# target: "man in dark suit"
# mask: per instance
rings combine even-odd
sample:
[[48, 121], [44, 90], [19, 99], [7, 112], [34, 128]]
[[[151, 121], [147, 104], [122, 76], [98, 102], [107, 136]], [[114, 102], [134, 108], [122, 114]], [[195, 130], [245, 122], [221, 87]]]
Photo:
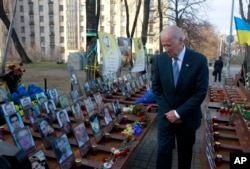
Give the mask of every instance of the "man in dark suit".
[[217, 77], [218, 75], [218, 80], [220, 83], [221, 81], [221, 74], [223, 66], [223, 64], [222, 57], [219, 57], [219, 59], [215, 61], [214, 68], [215, 76], [214, 74], [215, 78], [214, 82], [216, 82], [217, 81]]
[[[152, 80], [152, 89], [156, 100], [158, 104], [158, 114], [157, 118], [158, 126], [157, 125], [158, 133], [158, 148], [156, 169], [171, 169], [172, 165], [172, 150], [175, 146], [175, 138], [176, 138], [178, 157], [178, 169], [190, 169], [192, 158], [192, 150], [195, 139], [196, 131], [201, 125], [202, 112], [200, 107], [207, 93], [208, 85], [208, 76], [209, 72], [206, 57], [203, 55], [185, 47], [184, 42], [185, 37], [183, 32], [178, 26], [171, 26], [164, 28], [160, 35], [161, 42], [166, 52], [156, 56], [154, 60], [154, 74]], [[174, 83], [173, 64], [177, 59], [179, 74], [176, 85]]]

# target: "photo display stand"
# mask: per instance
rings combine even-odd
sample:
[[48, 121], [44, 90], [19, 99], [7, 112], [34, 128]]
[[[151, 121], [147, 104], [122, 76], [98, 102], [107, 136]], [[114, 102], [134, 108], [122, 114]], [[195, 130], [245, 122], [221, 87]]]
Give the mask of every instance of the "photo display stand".
[[70, 102], [68, 96], [65, 94], [61, 94], [63, 95], [60, 95], [58, 99], [59, 99], [59, 101], [61, 108], [66, 108], [67, 111], [70, 111]]
[[56, 115], [57, 116], [57, 120], [60, 126], [62, 132], [64, 132], [66, 134], [70, 134], [72, 130], [72, 126], [69, 118], [68, 113], [66, 109], [61, 109], [63, 110], [58, 111]]
[[2, 110], [5, 116], [15, 114], [17, 112], [15, 107], [14, 102], [10, 101], [12, 102], [8, 102], [1, 105]]
[[15, 132], [15, 131], [20, 129], [24, 127], [24, 123], [22, 118], [19, 112], [18, 112], [14, 113], [15, 114], [5, 116], [5, 119], [9, 129], [11, 133]]
[[101, 127], [101, 125], [99, 117], [98, 118], [97, 114], [92, 114], [89, 118], [89, 120], [92, 132], [94, 136], [96, 142], [98, 143], [103, 139], [104, 135], [104, 133]]
[[76, 74], [73, 66], [68, 66], [68, 70], [69, 74], [72, 87], [72, 90], [77, 90], [80, 96], [83, 95], [80, 85], [79, 81]]
[[52, 88], [48, 90], [49, 98], [49, 99], [53, 99], [55, 104], [55, 105], [59, 105], [58, 95], [59, 97], [58, 93], [57, 88]]
[[113, 102], [112, 100], [112, 104], [111, 102], [113, 109], [116, 119], [116, 120], [119, 124], [123, 119], [123, 116], [121, 110], [120, 103], [119, 105], [119, 100], [114, 100]]
[[29, 160], [31, 164], [32, 168], [33, 169], [33, 168], [35, 169], [37, 169], [35, 168], [40, 166], [44, 169], [49, 169], [49, 167], [48, 162], [44, 153], [42, 149], [38, 149], [40, 150], [36, 150], [33, 154], [29, 155]]
[[102, 110], [102, 115], [105, 123], [106, 129], [109, 133], [110, 132], [113, 130], [114, 126], [114, 122], [113, 120], [108, 106], [104, 106]]
[[28, 116], [29, 119], [31, 124], [34, 131], [38, 131], [39, 129], [39, 123], [40, 121], [43, 117], [41, 114], [40, 110], [38, 105], [34, 105], [32, 108], [32, 111]]
[[78, 102], [74, 103], [72, 106], [71, 104], [71, 108], [75, 121], [77, 122], [84, 121], [84, 118], [80, 103]]
[[72, 150], [68, 139], [66, 134], [64, 134], [53, 140], [52, 147], [54, 152], [56, 156], [57, 161], [59, 165], [60, 169], [69, 169], [74, 165], [75, 159], [74, 155]]
[[49, 117], [46, 117], [42, 119], [39, 123], [39, 130], [42, 140], [44, 144], [44, 146], [46, 149], [50, 148], [53, 142], [56, 137], [55, 129], [54, 128], [51, 122]]
[[36, 151], [36, 146], [32, 135], [29, 128], [26, 126], [16, 131], [12, 134], [16, 144], [18, 148], [19, 148], [25, 151], [26, 154], [28, 155]]
[[91, 91], [90, 86], [88, 81], [84, 82], [83, 86], [85, 93], [86, 96], [90, 96], [91, 95]]
[[55, 103], [53, 99], [51, 99], [49, 100], [44, 103], [45, 107], [47, 113], [49, 118], [50, 118], [51, 122], [57, 121], [56, 120], [56, 113], [57, 111]]
[[96, 101], [97, 108], [99, 112], [100, 113], [104, 105], [104, 102], [103, 102], [101, 94], [98, 92], [97, 91], [94, 95], [95, 103]]
[[79, 102], [78, 101], [80, 97], [79, 92], [78, 94], [78, 90], [74, 90], [70, 92], [71, 98], [73, 103]]
[[81, 156], [85, 156], [91, 149], [92, 147], [89, 136], [88, 135], [87, 130], [83, 122], [78, 122], [73, 128], [73, 132], [78, 146], [81, 154]]

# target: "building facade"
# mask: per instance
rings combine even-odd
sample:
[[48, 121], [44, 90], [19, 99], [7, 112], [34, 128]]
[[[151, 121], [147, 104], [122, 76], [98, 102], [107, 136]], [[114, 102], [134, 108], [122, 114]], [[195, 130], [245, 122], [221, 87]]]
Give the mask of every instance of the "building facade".
[[[30, 57], [29, 51], [40, 55], [44, 60], [59, 61], [65, 61], [67, 62], [69, 54], [74, 52], [85, 51], [86, 47], [86, 7], [85, 0], [18, 0], [16, 10], [14, 26], [20, 41]], [[101, 0], [99, 26], [97, 31], [103, 31], [115, 35], [115, 37], [126, 37], [126, 15], [124, 2], [119, 0]], [[152, 54], [159, 49], [159, 30], [157, 25], [158, 20], [155, 16], [155, 9], [157, 1], [155, 0], [151, 0], [150, 9], [150, 17], [149, 22], [147, 42], [146, 46], [148, 50], [148, 53]], [[136, 8], [136, 1], [132, 0], [128, 0], [129, 4], [129, 13], [130, 17], [129, 20], [130, 30], [132, 30]], [[143, 19], [143, 7], [142, 5], [138, 19], [136, 18], [137, 22], [134, 37], [141, 37], [141, 27]], [[12, 0], [13, 4], [16, 0]]]

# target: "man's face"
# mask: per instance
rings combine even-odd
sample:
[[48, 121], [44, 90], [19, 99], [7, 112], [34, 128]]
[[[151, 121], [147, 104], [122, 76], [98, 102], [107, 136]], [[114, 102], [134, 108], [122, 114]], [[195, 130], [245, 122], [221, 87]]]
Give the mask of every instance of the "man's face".
[[18, 117], [15, 116], [10, 119], [11, 123], [15, 130], [16, 129], [20, 128], [20, 123]]
[[181, 51], [183, 47], [183, 41], [180, 37], [180, 39], [176, 39], [171, 35], [167, 34], [169, 35], [165, 35], [161, 37], [161, 41], [162, 45], [167, 53], [170, 57], [177, 57]]
[[83, 141], [85, 136], [85, 132], [87, 131], [85, 131], [83, 126], [82, 125], [78, 125], [80, 126], [76, 127], [75, 132], [78, 139], [78, 140]]
[[64, 140], [60, 140], [57, 144], [59, 150], [63, 153], [67, 152], [66, 151], [66, 146]]
[[18, 132], [17, 137], [18, 140], [22, 148], [26, 150], [32, 146], [32, 141], [30, 140], [32, 140], [30, 136], [30, 135], [27, 130], [22, 130]]
[[43, 134], [46, 136], [48, 135], [48, 130], [47, 129], [49, 126], [47, 122], [43, 121], [41, 124], [40, 128], [41, 128]]
[[63, 124], [67, 123], [67, 119], [65, 113], [64, 112], [60, 114], [60, 118], [62, 123], [65, 123]]
[[15, 111], [12, 105], [11, 104], [7, 104], [5, 108], [5, 109], [8, 115], [9, 113], [9, 115], [15, 113]]

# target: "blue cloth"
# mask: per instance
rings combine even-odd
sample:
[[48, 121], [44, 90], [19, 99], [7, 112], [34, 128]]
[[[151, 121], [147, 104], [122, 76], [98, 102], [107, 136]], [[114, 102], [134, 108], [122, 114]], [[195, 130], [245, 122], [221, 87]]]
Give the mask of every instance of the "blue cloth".
[[140, 103], [156, 103], [154, 96], [152, 92], [152, 89], [148, 89], [150, 90], [147, 90], [145, 94], [139, 98], [138, 97], [135, 101], [135, 104]]

